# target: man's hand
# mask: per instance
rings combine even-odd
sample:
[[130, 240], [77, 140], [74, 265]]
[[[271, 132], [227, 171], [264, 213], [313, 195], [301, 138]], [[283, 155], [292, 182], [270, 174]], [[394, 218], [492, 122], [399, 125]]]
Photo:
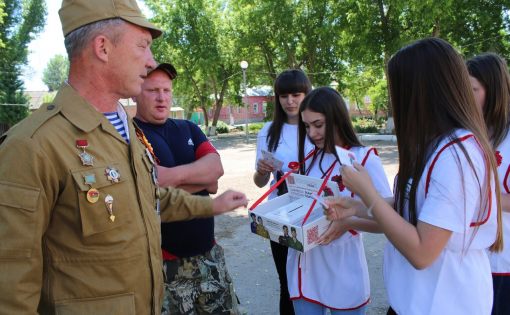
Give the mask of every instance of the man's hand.
[[247, 207], [248, 201], [245, 194], [243, 193], [231, 190], [228, 190], [223, 193], [217, 197], [213, 199], [213, 215], [216, 215], [231, 211], [237, 208], [242, 206]]

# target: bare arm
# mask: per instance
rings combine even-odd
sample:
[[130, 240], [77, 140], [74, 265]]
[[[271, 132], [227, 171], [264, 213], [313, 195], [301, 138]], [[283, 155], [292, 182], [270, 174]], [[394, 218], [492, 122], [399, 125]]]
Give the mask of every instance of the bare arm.
[[273, 166], [265, 160], [260, 158], [257, 162], [257, 169], [253, 176], [253, 180], [257, 187], [261, 188], [265, 186], [269, 181], [271, 172], [275, 170]]
[[383, 232], [376, 220], [363, 218], [356, 217], [352, 217], [347, 219], [346, 219], [349, 229], [373, 233], [381, 233]]
[[[365, 169], [360, 164], [355, 164], [355, 169], [347, 167], [342, 169], [343, 181], [345, 185], [360, 196], [365, 204], [371, 205], [373, 217], [378, 223], [381, 229], [390, 241], [413, 266], [418, 269], [426, 268], [434, 262], [446, 245], [453, 232], [420, 221], [414, 226], [401, 217], [384, 199], [380, 197], [373, 186]], [[366, 217], [366, 209], [357, 208], [357, 215]]]
[[[370, 220], [375, 221], [372, 215], [368, 212], [372, 210], [364, 204], [363, 201], [358, 200], [348, 197], [334, 198], [336, 197], [329, 197], [325, 199], [326, 204], [331, 207], [325, 211], [327, 218], [332, 221], [337, 220], [345, 220], [350, 217], [355, 216], [361, 218]], [[388, 197], [383, 200], [391, 207], [394, 203], [394, 197]], [[373, 233], [381, 233], [381, 231]], [[363, 231], [363, 229], [359, 229]]]
[[368, 232], [375, 233], [380, 233], [382, 232], [378, 225], [376, 221], [372, 220], [355, 217], [351, 217], [341, 220], [333, 220], [327, 230], [323, 233], [317, 242], [321, 245], [326, 245], [338, 238], [350, 230], [355, 230]]
[[169, 168], [158, 166], [158, 181], [161, 187], [180, 187], [184, 185], [197, 185], [203, 188], [199, 190], [205, 189], [211, 185], [217, 183], [218, 180], [224, 173], [220, 157], [217, 153], [210, 153], [191, 163]]
[[216, 194], [218, 189], [218, 183], [216, 182], [207, 186], [205, 185], [194, 185], [190, 184], [186, 185], [181, 185], [176, 188], [179, 188], [191, 193], [199, 192], [205, 189], [208, 193], [212, 194]]
[[420, 221], [418, 221], [417, 226], [412, 225], [403, 218], [387, 203], [373, 191], [368, 191], [362, 198], [367, 203], [374, 204], [372, 213], [380, 228], [389, 240], [412, 265], [418, 269], [423, 269], [429, 266], [434, 262], [446, 245], [451, 236], [452, 232]]

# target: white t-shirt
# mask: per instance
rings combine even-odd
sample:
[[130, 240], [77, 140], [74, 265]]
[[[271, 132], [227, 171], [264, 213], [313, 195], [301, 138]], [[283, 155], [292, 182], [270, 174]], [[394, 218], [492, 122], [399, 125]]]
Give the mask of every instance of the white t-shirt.
[[[505, 237], [504, 248], [502, 252], [498, 253], [489, 252], [489, 259], [490, 259], [492, 274], [500, 276], [510, 276], [510, 240], [508, 236], [510, 236], [510, 212], [502, 212], [503, 234]], [[503, 142], [498, 146], [496, 154], [501, 159], [501, 163], [498, 168], [498, 172], [500, 183], [501, 194], [510, 194], [510, 135], [507, 135]]]
[[[422, 270], [416, 270], [392, 244], [388, 243], [385, 249], [383, 273], [390, 305], [399, 314], [427, 315], [438, 314], [458, 315], [473, 314], [482, 315], [491, 313], [493, 294], [489, 261], [486, 250], [495, 241], [497, 228], [497, 215], [495, 209], [496, 200], [494, 190], [494, 179], [491, 184], [491, 198], [492, 208], [490, 212], [485, 209], [480, 210], [481, 199], [488, 196], [481, 196], [480, 189], [476, 174], [482, 186], [486, 175], [484, 156], [475, 138], [466, 131], [460, 130], [455, 132], [468, 153], [476, 172], [474, 173], [458, 144], [453, 144], [450, 139], [443, 139], [427, 163], [417, 188], [416, 204], [418, 220], [453, 232], [445, 247], [436, 260], [428, 267]], [[478, 218], [481, 211], [487, 221], [481, 225], [473, 236], [472, 222], [484, 222]]]
[[[285, 172], [289, 171], [288, 164], [290, 162], [298, 162], [298, 125], [284, 123], [276, 151], [272, 154], [278, 159], [283, 161], [282, 171]], [[271, 126], [272, 122], [267, 122], [259, 132], [257, 136], [257, 145], [255, 165], [255, 171], [257, 166], [257, 162], [262, 156], [261, 150], [269, 151], [268, 146], [267, 139], [269, 127]], [[312, 145], [308, 138], [306, 138], [305, 143], [305, 154], [314, 149], [313, 143]], [[268, 200], [277, 197], [277, 189], [269, 195]], [[271, 181], [271, 185], [275, 184], [276, 172], [273, 172], [273, 180]]]
[[[361, 234], [357, 232], [352, 233], [348, 232], [325, 246], [318, 246], [304, 253], [289, 248], [287, 259], [287, 272], [288, 286], [291, 299], [303, 298], [333, 309], [353, 309], [358, 308], [368, 303], [370, 292], [368, 269], [363, 246]], [[349, 150], [355, 154], [358, 163], [365, 161], [364, 165], [370, 175], [377, 190], [383, 197], [391, 197], [391, 191], [379, 157], [375, 154], [375, 150], [365, 147], [356, 147]], [[322, 169], [325, 173], [335, 160], [334, 154], [325, 154], [322, 163]], [[319, 156], [307, 175], [322, 178], [323, 174], [319, 167]], [[337, 162], [331, 175], [330, 180], [334, 177], [340, 175], [340, 166]], [[351, 192], [344, 187], [341, 196], [351, 197]], [[310, 165], [311, 159], [307, 161], [307, 166]]]

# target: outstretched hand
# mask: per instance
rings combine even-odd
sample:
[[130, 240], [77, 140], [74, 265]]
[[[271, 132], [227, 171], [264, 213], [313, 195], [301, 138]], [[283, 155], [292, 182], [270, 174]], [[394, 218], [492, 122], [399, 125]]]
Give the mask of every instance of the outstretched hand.
[[213, 199], [213, 215], [216, 215], [231, 211], [242, 206], [247, 207], [248, 201], [245, 194], [237, 191], [232, 190], [228, 190]]
[[328, 220], [332, 221], [336, 221], [345, 219], [352, 216], [356, 215], [360, 209], [364, 208], [363, 202], [347, 197], [330, 197], [324, 200], [328, 207], [325, 211], [325, 214]]

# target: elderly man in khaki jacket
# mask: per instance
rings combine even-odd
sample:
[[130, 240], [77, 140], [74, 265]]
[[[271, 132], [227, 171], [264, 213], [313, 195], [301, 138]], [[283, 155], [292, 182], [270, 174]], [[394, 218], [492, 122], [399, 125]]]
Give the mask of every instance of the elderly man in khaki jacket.
[[229, 191], [213, 200], [207, 197], [192, 196], [180, 190], [158, 189], [151, 146], [119, 104], [118, 99], [138, 95], [148, 69], [155, 66], [150, 49], [151, 41], [162, 33], [144, 18], [134, 0], [64, 0], [60, 12], [70, 64], [69, 79], [60, 89], [53, 103], [45, 105], [0, 138], [0, 296], [0, 314], [160, 314], [163, 282], [160, 235], [160, 220], [169, 221], [218, 214], [246, 204], [246, 197], [241, 193]]

